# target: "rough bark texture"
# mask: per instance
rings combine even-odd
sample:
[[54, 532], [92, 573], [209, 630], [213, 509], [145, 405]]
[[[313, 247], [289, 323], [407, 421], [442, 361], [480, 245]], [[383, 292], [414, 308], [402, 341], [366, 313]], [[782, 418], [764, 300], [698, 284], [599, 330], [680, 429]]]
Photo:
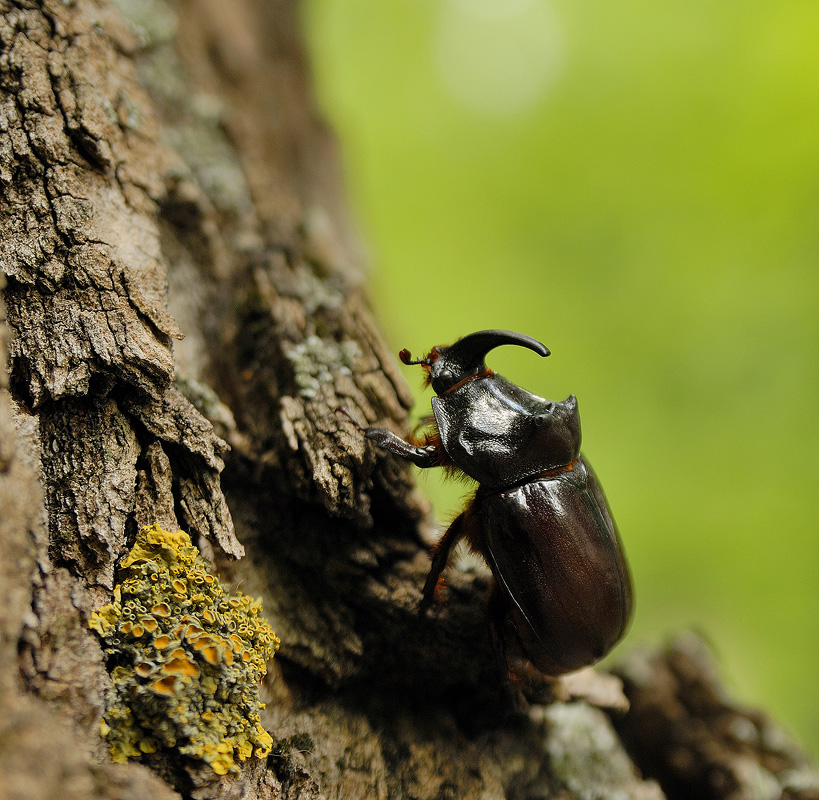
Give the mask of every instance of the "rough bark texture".
[[[766, 718], [736, 709], [724, 699], [705, 659], [684, 649], [628, 662], [622, 670], [633, 711], [610, 717], [583, 701], [532, 707], [530, 714], [507, 717], [484, 621], [486, 573], [478, 569], [451, 572], [448, 604], [421, 618], [416, 611], [427, 567], [428, 512], [402, 465], [370, 448], [336, 408], [344, 405], [358, 419], [404, 431], [410, 395], [379, 335], [362, 293], [361, 258], [345, 220], [332, 139], [313, 112], [294, 3], [268, 0], [119, 0], [0, 0], [0, 264], [6, 321], [0, 321], [0, 701], [0, 797], [485, 798], [662, 798], [658, 783], [639, 778], [631, 757], [673, 797], [817, 797], [818, 777]], [[239, 775], [217, 776], [208, 766], [163, 751], [126, 765], [111, 763], [99, 726], [111, 669], [87, 620], [112, 597], [118, 565], [142, 523], [187, 530], [226, 580], [261, 598], [283, 646], [271, 665], [263, 723], [277, 741], [270, 757], [245, 761]], [[586, 675], [567, 690], [591, 698], [607, 684]]]

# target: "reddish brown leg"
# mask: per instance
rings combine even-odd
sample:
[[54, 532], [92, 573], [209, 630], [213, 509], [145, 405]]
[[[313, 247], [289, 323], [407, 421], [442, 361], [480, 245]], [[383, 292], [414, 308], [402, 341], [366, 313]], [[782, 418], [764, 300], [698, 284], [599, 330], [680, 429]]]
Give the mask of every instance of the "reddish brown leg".
[[510, 614], [510, 603], [497, 584], [493, 583], [488, 605], [491, 638], [503, 683], [504, 692], [508, 694], [512, 707], [518, 711], [525, 711], [528, 707], [527, 699], [536, 702], [550, 702], [553, 698], [556, 685], [556, 678], [546, 674], [537, 667], [525, 651], [521, 642]]
[[424, 612], [430, 607], [434, 600], [435, 590], [442, 572], [447, 566], [453, 547], [465, 535], [464, 524], [464, 515], [462, 512], [451, 524], [445, 533], [432, 549], [432, 564], [423, 589], [423, 596], [420, 606], [420, 612]]

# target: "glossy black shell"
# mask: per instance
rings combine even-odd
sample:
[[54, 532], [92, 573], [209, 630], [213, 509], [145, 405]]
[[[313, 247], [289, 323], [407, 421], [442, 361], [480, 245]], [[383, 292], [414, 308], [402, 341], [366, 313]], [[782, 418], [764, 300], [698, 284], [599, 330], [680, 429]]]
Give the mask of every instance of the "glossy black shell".
[[532, 661], [548, 674], [577, 669], [600, 660], [624, 634], [631, 613], [632, 599], [631, 581], [620, 539], [601, 488], [589, 464], [581, 456], [572, 468], [501, 491], [478, 491], [475, 510], [481, 522], [486, 557], [499, 586], [510, 602], [510, 612], [519, 640]]
[[424, 605], [433, 602], [436, 584], [456, 542], [463, 538], [486, 559], [498, 585], [489, 600], [494, 639], [512, 675], [523, 681], [529, 660], [544, 676], [553, 677], [595, 663], [613, 647], [625, 632], [633, 606], [631, 580], [619, 537], [604, 495], [590, 466], [580, 454], [581, 430], [577, 401], [573, 395], [561, 403], [548, 401], [523, 389], [485, 367], [485, 355], [499, 345], [522, 345], [542, 356], [550, 355], [546, 346], [529, 336], [506, 330], [492, 329], [469, 334], [451, 345], [434, 348], [427, 357], [413, 362], [407, 350], [401, 353], [403, 363], [425, 365], [430, 383], [438, 396], [431, 401], [440, 441], [434, 436], [421, 445], [403, 440], [384, 428], [367, 428], [365, 434], [383, 448], [424, 468], [452, 463], [479, 483], [473, 500], [452, 524], [433, 552], [432, 566], [424, 588]]
[[483, 486], [494, 488], [509, 486], [543, 471], [568, 464], [579, 455], [581, 437], [579, 416], [574, 395], [561, 403], [546, 400], [523, 389], [494, 372], [485, 376], [469, 380], [451, 392], [432, 399], [432, 408], [443, 448], [456, 465]]

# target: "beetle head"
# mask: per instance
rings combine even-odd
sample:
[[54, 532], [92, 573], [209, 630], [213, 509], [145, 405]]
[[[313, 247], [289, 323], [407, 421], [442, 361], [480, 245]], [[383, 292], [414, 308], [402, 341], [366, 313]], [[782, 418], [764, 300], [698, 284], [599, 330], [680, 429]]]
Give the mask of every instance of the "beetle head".
[[497, 347], [508, 343], [527, 347], [542, 356], [547, 356], [551, 353], [543, 344], [531, 337], [521, 333], [505, 330], [492, 329], [476, 332], [461, 338], [451, 345], [434, 347], [425, 359], [412, 360], [409, 351], [403, 349], [399, 355], [404, 364], [421, 364], [428, 372], [428, 379], [436, 394], [443, 395], [464, 380], [488, 371], [485, 362], [486, 353]]

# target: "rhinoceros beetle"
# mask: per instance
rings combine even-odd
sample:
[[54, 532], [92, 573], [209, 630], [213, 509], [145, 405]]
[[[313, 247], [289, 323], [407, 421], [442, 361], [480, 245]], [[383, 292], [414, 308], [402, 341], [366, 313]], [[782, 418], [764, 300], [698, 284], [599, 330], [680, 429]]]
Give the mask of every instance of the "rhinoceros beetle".
[[562, 402], [548, 401], [525, 390], [485, 366], [486, 353], [501, 345], [521, 345], [544, 357], [551, 352], [533, 337], [506, 330], [485, 330], [465, 336], [449, 346], [434, 347], [425, 358], [414, 360], [406, 349], [398, 355], [406, 365], [421, 364], [436, 395], [432, 400], [433, 430], [422, 440], [405, 441], [383, 427], [362, 428], [367, 439], [422, 468], [440, 466], [464, 473], [479, 483], [473, 497], [432, 550], [432, 566], [423, 590], [422, 609], [430, 607], [454, 545], [462, 539], [487, 562], [494, 577], [489, 603], [492, 639], [515, 687], [526, 688], [545, 684], [560, 675], [590, 665], [602, 658], [623, 636], [631, 613], [631, 579], [616, 527], [597, 478], [580, 451], [581, 433], [577, 401], [573, 394]]

